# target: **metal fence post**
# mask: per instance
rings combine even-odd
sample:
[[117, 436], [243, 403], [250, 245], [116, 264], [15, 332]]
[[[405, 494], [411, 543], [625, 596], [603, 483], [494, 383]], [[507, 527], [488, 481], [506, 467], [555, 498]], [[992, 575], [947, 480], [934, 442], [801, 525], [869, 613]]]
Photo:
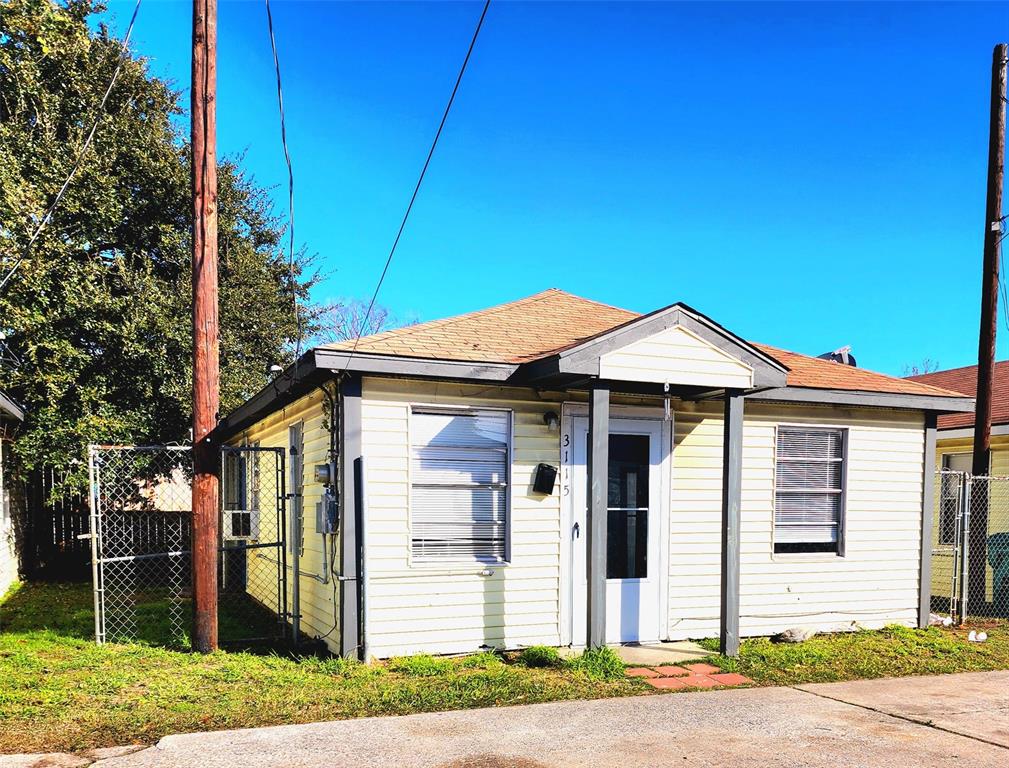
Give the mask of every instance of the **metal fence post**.
[[967, 617], [969, 593], [970, 519], [971, 488], [974, 477], [965, 474], [962, 492], [962, 527], [960, 561], [959, 607], [958, 624], [963, 624]]
[[101, 585], [99, 567], [99, 494], [95, 450], [95, 446], [89, 446], [88, 456], [89, 474], [90, 537], [94, 611], [95, 631], [96, 643], [100, 644], [104, 643], [104, 635], [102, 617]]
[[293, 496], [293, 508], [292, 531], [294, 540], [292, 544], [292, 640], [296, 646], [299, 640], [300, 630], [300, 553], [302, 537], [302, 500], [300, 495], [295, 492]]

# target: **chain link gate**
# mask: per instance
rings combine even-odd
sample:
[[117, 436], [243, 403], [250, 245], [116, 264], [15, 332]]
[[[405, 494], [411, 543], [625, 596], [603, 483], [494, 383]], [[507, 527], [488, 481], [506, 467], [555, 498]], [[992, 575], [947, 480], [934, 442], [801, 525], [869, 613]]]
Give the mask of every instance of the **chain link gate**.
[[285, 544], [286, 510], [284, 451], [279, 448], [244, 447], [223, 447], [221, 455], [221, 541], [218, 577], [219, 642], [274, 642], [283, 639], [288, 617], [288, 578], [287, 549]]
[[89, 452], [91, 540], [95, 604], [95, 631], [97, 643], [146, 641], [162, 645], [188, 646], [191, 624], [191, 499], [192, 459], [189, 448], [158, 446], [91, 446]]
[[958, 624], [1009, 621], [1009, 476], [974, 476], [965, 472], [943, 470], [937, 473], [936, 512], [933, 521], [932, 578], [932, 610], [947, 614]]
[[[89, 453], [91, 538], [96, 642], [140, 642], [188, 648], [192, 622], [191, 500], [192, 488], [192, 455], [189, 446], [90, 446]], [[275, 645], [284, 641], [289, 618], [285, 530], [284, 449], [250, 447], [226, 448], [221, 453], [221, 509], [218, 566], [218, 599], [219, 641], [225, 645]]]

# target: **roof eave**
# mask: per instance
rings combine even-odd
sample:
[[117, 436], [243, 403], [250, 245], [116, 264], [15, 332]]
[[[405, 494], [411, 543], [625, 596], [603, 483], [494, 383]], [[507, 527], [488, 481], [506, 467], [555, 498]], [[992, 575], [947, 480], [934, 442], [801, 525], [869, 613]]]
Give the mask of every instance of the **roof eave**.
[[506, 381], [517, 371], [519, 364], [509, 363], [439, 359], [370, 353], [320, 348], [313, 350], [318, 368], [338, 372], [346, 371], [365, 374], [406, 375], [428, 378], [443, 378], [482, 381]]
[[826, 389], [790, 386], [765, 390], [747, 396], [747, 399], [791, 403], [863, 406], [924, 411], [939, 413], [955, 413], [974, 412], [974, 398], [920, 394], [892, 393], [858, 390]]
[[5, 394], [0, 391], [0, 413], [14, 420], [23, 422], [26, 414], [24, 409]]

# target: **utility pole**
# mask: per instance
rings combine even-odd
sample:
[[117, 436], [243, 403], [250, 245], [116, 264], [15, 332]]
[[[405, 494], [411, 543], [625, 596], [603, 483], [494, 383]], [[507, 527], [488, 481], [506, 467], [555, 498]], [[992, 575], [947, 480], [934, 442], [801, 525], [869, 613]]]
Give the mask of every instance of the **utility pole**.
[[[1002, 206], [1005, 148], [1007, 45], [1003, 43], [994, 47], [992, 65], [989, 148], [986, 207], [985, 211], [981, 314], [978, 354], [978, 370], [972, 465], [972, 474], [983, 477], [989, 475], [992, 398], [999, 289], [1000, 245], [1002, 234]], [[969, 569], [970, 592], [983, 601], [985, 597], [986, 564], [988, 523], [988, 490], [983, 482], [972, 487], [969, 545]]]
[[195, 650], [205, 653], [215, 650], [218, 644], [217, 580], [219, 494], [219, 452], [207, 437], [216, 425], [219, 408], [219, 347], [218, 324], [216, 114], [216, 40], [217, 0], [194, 0], [191, 108], [192, 185], [193, 203], [192, 259], [193, 319], [193, 426], [192, 553], [194, 614], [193, 643]]

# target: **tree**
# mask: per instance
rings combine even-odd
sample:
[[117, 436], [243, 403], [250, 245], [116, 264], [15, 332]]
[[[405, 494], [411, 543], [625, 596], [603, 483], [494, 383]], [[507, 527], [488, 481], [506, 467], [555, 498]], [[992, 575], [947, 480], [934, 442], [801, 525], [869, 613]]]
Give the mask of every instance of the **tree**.
[[332, 302], [317, 305], [314, 310], [313, 321], [317, 330], [311, 340], [313, 344], [318, 345], [341, 342], [377, 333], [404, 325], [412, 325], [414, 321], [404, 323], [395, 318], [387, 308], [376, 304], [368, 316], [368, 302], [358, 299], [339, 299]]
[[[14, 277], [0, 293], [0, 329], [22, 364], [0, 370], [0, 387], [26, 406], [27, 419], [13, 447], [22, 468], [67, 467], [83, 460], [88, 442], [167, 442], [188, 438], [191, 409], [190, 230], [189, 151], [181, 130], [180, 94], [150, 73], [145, 59], [126, 53], [104, 26], [90, 30], [87, 19], [104, 8], [95, 0], [5, 0], [0, 6], [0, 275], [25, 256]], [[294, 302], [305, 304], [315, 275], [306, 275], [307, 261], [300, 253], [291, 275], [283, 249], [283, 226], [272, 212], [268, 196], [241, 168], [241, 157], [221, 163], [219, 175], [221, 374], [221, 408], [225, 414], [265, 384], [268, 364], [289, 361], [296, 331]], [[95, 136], [50, 223], [29, 251], [29, 237], [74, 163], [119, 58], [123, 66], [99, 122]], [[306, 309], [308, 333], [312, 331], [312, 313]], [[83, 469], [70, 477], [82, 481]]]
[[919, 363], [903, 365], [903, 376], [907, 377], [923, 375], [937, 371], [940, 368], [938, 362], [926, 357]]

